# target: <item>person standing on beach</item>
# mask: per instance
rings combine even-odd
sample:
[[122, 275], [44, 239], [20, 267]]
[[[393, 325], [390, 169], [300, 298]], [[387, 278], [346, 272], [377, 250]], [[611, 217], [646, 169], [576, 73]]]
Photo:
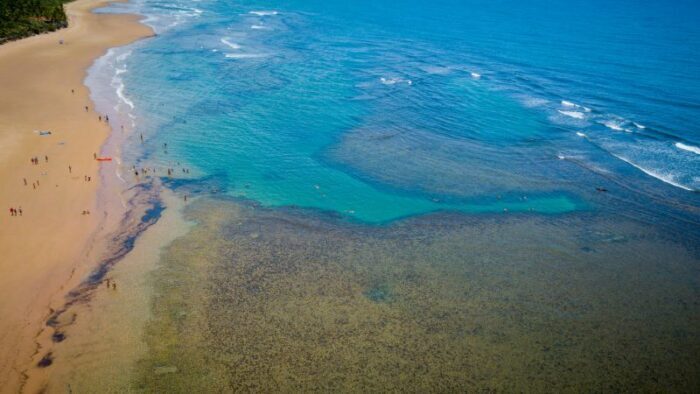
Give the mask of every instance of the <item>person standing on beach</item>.
[[68, 165], [69, 173], [72, 173], [72, 169], [71, 165]]
[[27, 186], [27, 182], [26, 178], [23, 178], [24, 185]]
[[88, 112], [88, 106], [85, 106], [85, 111]]
[[48, 163], [48, 157], [49, 156], [45, 155], [45, 162]]
[[11, 216], [14, 216], [14, 210], [11, 206], [9, 209]]
[[18, 210], [19, 214], [19, 216], [22, 216], [23, 212], [21, 206], [20, 206]]

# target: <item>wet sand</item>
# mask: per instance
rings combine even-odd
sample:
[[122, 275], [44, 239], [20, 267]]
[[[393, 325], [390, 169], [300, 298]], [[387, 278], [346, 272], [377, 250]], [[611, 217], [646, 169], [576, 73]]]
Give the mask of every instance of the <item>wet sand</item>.
[[[153, 274], [161, 258], [161, 247], [170, 244], [173, 240], [186, 234], [192, 225], [184, 221], [181, 211], [184, 205], [181, 198], [166, 190], [158, 194], [167, 208], [157, 222], [138, 237], [133, 248], [111, 268], [99, 285], [89, 291], [89, 302], [79, 302], [68, 308], [61, 316], [67, 324], [60, 324], [54, 329], [67, 339], [51, 346], [56, 358], [51, 367], [51, 376], [46, 386], [47, 392], [62, 392], [68, 387], [75, 392], [92, 392], [94, 387], [100, 387], [102, 392], [119, 393], [132, 391], [134, 370], [140, 360], [148, 356], [148, 348], [143, 334], [146, 323], [153, 318], [151, 307], [153, 296]], [[75, 321], [71, 321], [71, 316], [79, 316]], [[128, 226], [122, 230], [130, 232]]]
[[[85, 278], [101, 255], [100, 233], [125, 213], [117, 209], [121, 205], [98, 202], [97, 191], [105, 183], [100, 174], [100, 167], [115, 166], [115, 162], [100, 163], [94, 160], [110, 132], [110, 125], [95, 112], [87, 89], [83, 84], [87, 68], [110, 47], [120, 46], [153, 34], [149, 27], [139, 24], [139, 16], [92, 14], [91, 9], [105, 5], [104, 1], [80, 0], [66, 5], [70, 27], [56, 32], [32, 37], [0, 46], [0, 194], [0, 206], [4, 211], [0, 218], [0, 311], [0, 392], [15, 392], [21, 388], [30, 391], [41, 388], [43, 371], [35, 365], [45, 354], [46, 321], [52, 309], [61, 306], [67, 293]], [[22, 216], [10, 216], [9, 207], [22, 208]], [[38, 130], [52, 131], [50, 135], [40, 136]], [[31, 157], [38, 157], [38, 164], [31, 164]]]

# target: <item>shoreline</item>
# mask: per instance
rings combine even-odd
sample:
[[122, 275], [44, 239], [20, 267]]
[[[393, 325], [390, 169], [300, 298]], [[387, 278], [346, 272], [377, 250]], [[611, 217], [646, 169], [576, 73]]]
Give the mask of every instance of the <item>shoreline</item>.
[[[51, 343], [56, 341], [47, 330], [46, 322], [52, 312], [64, 304], [67, 294], [79, 285], [94, 268], [108, 246], [104, 235], [110, 233], [120, 221], [127, 209], [113, 197], [120, 193], [110, 179], [114, 161], [103, 164], [94, 160], [93, 154], [100, 154], [111, 133], [110, 126], [95, 109], [85, 82], [89, 67], [111, 48], [123, 46], [154, 34], [150, 28], [140, 22], [143, 16], [121, 14], [96, 14], [91, 11], [111, 3], [103, 0], [79, 0], [65, 5], [70, 24], [67, 28], [0, 45], [0, 83], [4, 88], [0, 93], [0, 147], [4, 148], [0, 161], [0, 199], [6, 214], [0, 217], [0, 248], [4, 255], [0, 267], [0, 315], [0, 346], [3, 350], [0, 360], [0, 392], [37, 391], [42, 388], [51, 368], [36, 368], [37, 362], [45, 358]], [[22, 216], [10, 216], [9, 207], [22, 209]], [[50, 130], [51, 135], [41, 136], [36, 130]], [[29, 158], [38, 157], [38, 164], [32, 164]], [[90, 211], [90, 215], [81, 215], [82, 211]]]

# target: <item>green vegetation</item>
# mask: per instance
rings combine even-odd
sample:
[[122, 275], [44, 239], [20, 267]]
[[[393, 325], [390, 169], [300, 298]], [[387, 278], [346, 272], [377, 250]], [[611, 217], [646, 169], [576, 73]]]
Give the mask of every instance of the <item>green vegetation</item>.
[[0, 0], [0, 44], [8, 41], [17, 39], [32, 35], [55, 30], [67, 26], [67, 18], [62, 5], [69, 0]]

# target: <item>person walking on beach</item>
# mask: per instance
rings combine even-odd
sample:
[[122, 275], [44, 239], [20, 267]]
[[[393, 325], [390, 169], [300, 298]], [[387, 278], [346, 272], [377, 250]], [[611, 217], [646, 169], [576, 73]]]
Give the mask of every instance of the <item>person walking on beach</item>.
[[10, 207], [9, 209], [11, 216], [14, 216], [14, 208]]
[[49, 156], [45, 155], [45, 162], [48, 163], [48, 157]]
[[88, 106], [86, 106], [84, 107], [86, 112], [88, 112]]
[[72, 169], [71, 165], [68, 165], [69, 173], [72, 173]]
[[22, 216], [23, 212], [21, 206], [20, 206], [18, 210], [19, 214], [19, 216]]
[[24, 185], [27, 186], [27, 182], [26, 178], [23, 178]]

